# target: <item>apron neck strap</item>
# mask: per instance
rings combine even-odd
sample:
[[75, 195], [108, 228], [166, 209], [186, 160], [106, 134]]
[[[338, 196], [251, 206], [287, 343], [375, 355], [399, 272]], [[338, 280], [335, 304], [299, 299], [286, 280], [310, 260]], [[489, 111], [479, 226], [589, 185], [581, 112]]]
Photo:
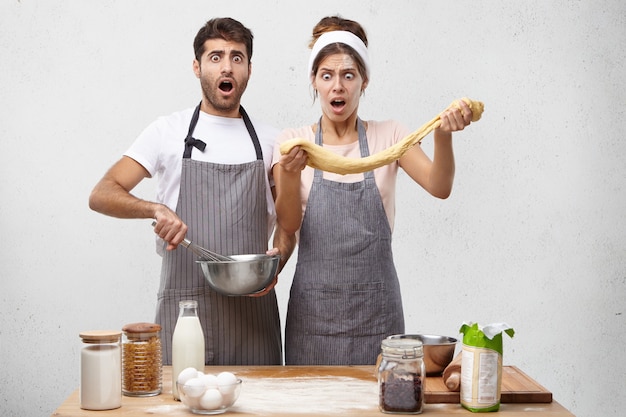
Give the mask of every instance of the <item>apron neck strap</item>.
[[185, 148], [183, 158], [191, 158], [191, 153], [194, 146], [203, 152], [206, 147], [206, 143], [200, 140], [193, 138], [193, 133], [199, 117], [201, 103], [196, 106], [189, 126], [188, 133], [184, 141], [185, 143]]
[[257, 135], [253, 125], [248, 115], [243, 106], [239, 106], [239, 111], [243, 119], [245, 125], [251, 138], [254, 145], [256, 154], [257, 160], [263, 160], [263, 155], [260, 143]]
[[[187, 135], [184, 141], [185, 143], [185, 148], [183, 156], [186, 159], [191, 158], [192, 149], [195, 147], [204, 153], [207, 144], [201, 140], [193, 138], [193, 134], [199, 118], [201, 103], [199, 103], [195, 109], [191, 119]], [[263, 155], [261, 146], [257, 135], [253, 125], [243, 106], [239, 106], [239, 110], [247, 130], [250, 136], [254, 146], [257, 160], [263, 160]]]

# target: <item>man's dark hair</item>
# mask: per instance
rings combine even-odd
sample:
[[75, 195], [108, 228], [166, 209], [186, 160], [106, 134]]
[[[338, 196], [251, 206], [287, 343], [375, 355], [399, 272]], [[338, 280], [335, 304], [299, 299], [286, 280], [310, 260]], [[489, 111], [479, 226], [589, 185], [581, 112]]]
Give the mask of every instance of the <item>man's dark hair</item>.
[[245, 44], [249, 64], [251, 61], [253, 50], [253, 36], [252, 32], [237, 20], [230, 18], [215, 18], [208, 21], [198, 32], [194, 40], [194, 51], [196, 60], [201, 61], [202, 54], [205, 52], [204, 47], [205, 41], [212, 39], [222, 39], [233, 42], [241, 43]]

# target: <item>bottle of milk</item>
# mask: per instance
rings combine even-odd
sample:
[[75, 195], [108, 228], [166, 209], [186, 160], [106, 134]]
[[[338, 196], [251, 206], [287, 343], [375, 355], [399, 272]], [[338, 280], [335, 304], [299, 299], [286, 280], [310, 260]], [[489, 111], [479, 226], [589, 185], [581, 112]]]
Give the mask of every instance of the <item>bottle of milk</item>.
[[185, 300], [179, 302], [179, 314], [173, 334], [172, 343], [172, 390], [174, 399], [179, 400], [179, 397], [176, 382], [179, 374], [184, 368], [193, 367], [200, 371], [204, 371], [205, 361], [205, 344], [204, 337], [198, 314], [198, 302], [195, 300]]

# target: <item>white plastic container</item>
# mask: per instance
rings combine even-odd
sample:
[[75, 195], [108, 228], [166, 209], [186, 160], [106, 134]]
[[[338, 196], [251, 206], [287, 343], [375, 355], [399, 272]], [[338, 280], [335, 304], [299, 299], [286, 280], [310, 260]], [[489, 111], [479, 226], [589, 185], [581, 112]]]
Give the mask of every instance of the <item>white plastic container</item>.
[[120, 331], [87, 331], [79, 334], [82, 340], [82, 345], [80, 361], [80, 380], [79, 395], [81, 408], [89, 410], [107, 410], [121, 407], [122, 394], [121, 381], [121, 366]]

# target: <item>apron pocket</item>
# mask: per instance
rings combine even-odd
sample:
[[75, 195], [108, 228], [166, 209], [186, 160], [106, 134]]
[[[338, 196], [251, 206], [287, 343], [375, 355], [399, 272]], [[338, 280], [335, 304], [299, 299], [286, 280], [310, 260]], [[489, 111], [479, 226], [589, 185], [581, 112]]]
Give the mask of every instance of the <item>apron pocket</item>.
[[290, 312], [300, 323], [301, 328], [306, 328], [308, 333], [315, 335], [342, 336], [364, 336], [383, 333], [388, 329], [388, 323], [385, 287], [382, 282], [375, 283], [341, 284], [327, 285], [323, 288], [310, 288], [295, 297], [292, 293], [290, 304]]

